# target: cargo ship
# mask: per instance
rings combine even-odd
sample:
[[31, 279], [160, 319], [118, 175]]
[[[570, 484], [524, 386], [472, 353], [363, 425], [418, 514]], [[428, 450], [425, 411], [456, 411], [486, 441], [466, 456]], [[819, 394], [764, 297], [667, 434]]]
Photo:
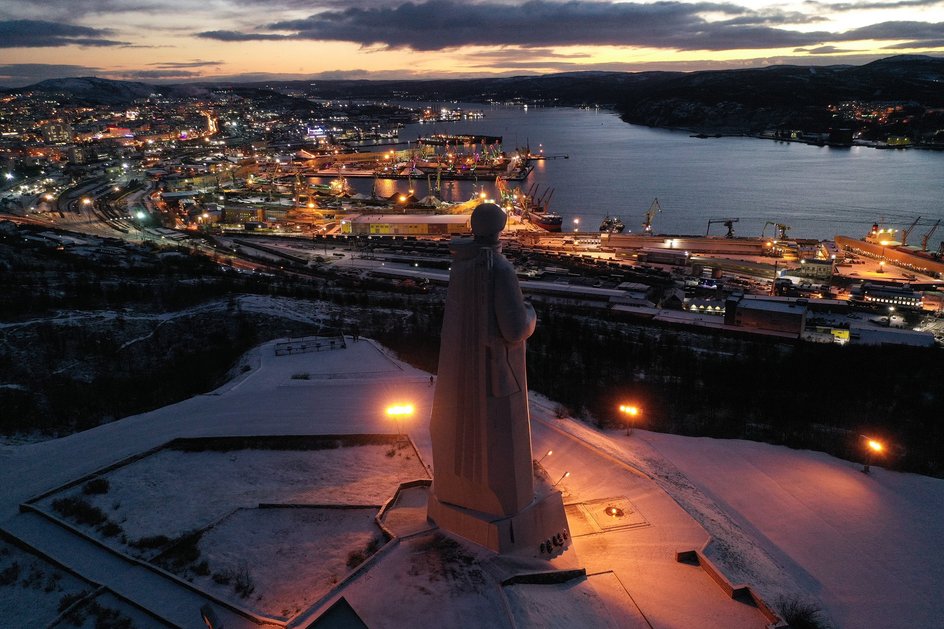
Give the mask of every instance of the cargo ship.
[[502, 206], [506, 211], [520, 216], [534, 225], [551, 232], [558, 232], [562, 230], [563, 216], [550, 211], [550, 202], [554, 192], [554, 188], [548, 188], [539, 196], [539, 184], [532, 184], [525, 192], [519, 187], [509, 188], [505, 177], [498, 176], [496, 180], [496, 187], [499, 192]]
[[935, 277], [944, 277], [944, 240], [936, 250], [929, 250], [930, 240], [942, 221], [938, 219], [922, 237], [920, 247], [906, 244], [908, 237], [919, 221], [915, 220], [911, 227], [903, 231], [901, 241], [897, 240], [896, 230], [884, 228], [875, 223], [869, 233], [862, 239], [839, 235], [835, 237], [835, 244], [842, 249], [885, 261], [901, 268]]
[[531, 223], [548, 231], [555, 232], [559, 232], [562, 230], [563, 216], [552, 212], [529, 212], [525, 217]]
[[620, 217], [611, 217], [607, 214], [601, 223], [599, 230], [602, 233], [621, 233], [625, 230], [625, 225]]

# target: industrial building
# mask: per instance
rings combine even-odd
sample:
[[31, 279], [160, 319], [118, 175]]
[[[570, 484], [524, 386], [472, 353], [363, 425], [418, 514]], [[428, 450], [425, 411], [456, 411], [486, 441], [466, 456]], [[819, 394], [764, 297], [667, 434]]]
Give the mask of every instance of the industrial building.
[[919, 310], [923, 309], [923, 294], [903, 286], [892, 286], [873, 283], [865, 283], [859, 287], [854, 287], [851, 292], [851, 298], [855, 301], [860, 301], [870, 305]]
[[737, 294], [729, 297], [725, 303], [724, 320], [726, 325], [799, 335], [803, 333], [805, 326], [807, 310], [807, 300], [802, 300], [765, 297], [758, 297], [747, 295]]
[[835, 265], [835, 260], [805, 259], [800, 260], [800, 267], [790, 271], [791, 274], [807, 277], [822, 279], [830, 279], [834, 273]]
[[427, 214], [421, 215], [415, 214], [399, 215], [369, 215], [365, 214], [343, 221], [341, 227], [342, 234], [363, 235], [454, 235], [471, 233], [470, 220], [470, 215], [445, 215]]

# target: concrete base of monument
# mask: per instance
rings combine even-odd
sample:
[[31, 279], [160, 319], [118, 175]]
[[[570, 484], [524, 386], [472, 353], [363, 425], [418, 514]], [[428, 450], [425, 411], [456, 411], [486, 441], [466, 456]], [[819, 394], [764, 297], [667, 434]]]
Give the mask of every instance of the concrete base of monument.
[[514, 553], [538, 558], [551, 559], [560, 555], [570, 547], [570, 533], [560, 492], [554, 492], [537, 497], [527, 506], [515, 515], [502, 518], [439, 501], [434, 494], [429, 493], [427, 515], [439, 528], [501, 554]]

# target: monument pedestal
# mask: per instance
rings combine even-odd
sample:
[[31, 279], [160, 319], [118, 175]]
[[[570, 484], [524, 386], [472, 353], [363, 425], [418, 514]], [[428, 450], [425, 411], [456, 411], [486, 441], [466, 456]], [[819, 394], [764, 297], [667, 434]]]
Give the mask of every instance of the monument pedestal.
[[[556, 491], [541, 497], [536, 497], [530, 504], [514, 515], [502, 518], [439, 501], [433, 492], [428, 497], [428, 517], [442, 529], [499, 553], [525, 553], [542, 557], [542, 545], [545, 544], [543, 556], [551, 557], [570, 545], [570, 534], [560, 492]], [[563, 542], [559, 545], [554, 543], [555, 537]]]

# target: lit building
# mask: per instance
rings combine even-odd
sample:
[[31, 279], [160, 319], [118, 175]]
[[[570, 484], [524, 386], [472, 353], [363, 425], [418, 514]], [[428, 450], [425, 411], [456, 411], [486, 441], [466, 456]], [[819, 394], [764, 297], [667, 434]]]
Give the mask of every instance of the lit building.
[[58, 122], [53, 122], [43, 126], [41, 130], [45, 142], [49, 144], [66, 144], [72, 142], [73, 138], [73, 131], [70, 125]]
[[469, 215], [398, 215], [363, 215], [355, 217], [342, 223], [342, 233], [356, 235], [440, 235], [467, 234], [471, 232]]
[[827, 279], [831, 278], [834, 272], [835, 261], [831, 259], [826, 260], [814, 259], [802, 259], [800, 267], [792, 270], [791, 273], [797, 275], [814, 278]]
[[873, 305], [919, 310], [923, 308], [923, 297], [922, 293], [914, 291], [909, 288], [900, 286], [892, 286], [870, 283], [866, 283], [859, 287], [852, 288], [851, 299]]

